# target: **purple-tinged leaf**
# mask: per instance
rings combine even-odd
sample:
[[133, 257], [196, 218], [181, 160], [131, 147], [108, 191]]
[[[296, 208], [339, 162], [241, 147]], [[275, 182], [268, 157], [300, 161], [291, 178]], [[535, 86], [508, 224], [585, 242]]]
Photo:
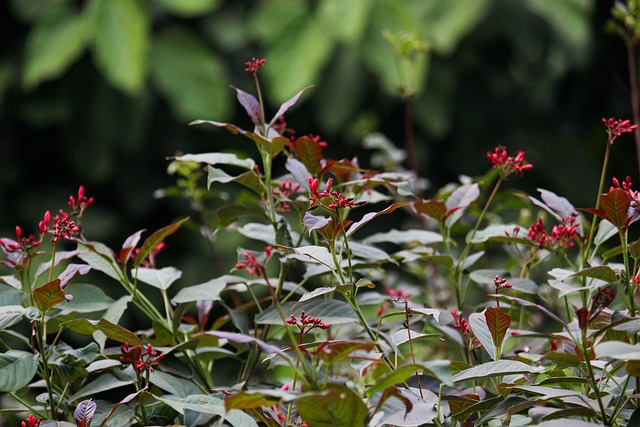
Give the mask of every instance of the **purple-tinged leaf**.
[[287, 360], [290, 360], [289, 356], [278, 347], [267, 343], [257, 338], [251, 336], [233, 332], [214, 330], [216, 331], [208, 331], [204, 333], [207, 335], [211, 335], [216, 337], [225, 339], [238, 344], [255, 344], [264, 354], [277, 354]]
[[262, 110], [259, 102], [254, 96], [235, 87], [231, 86], [237, 93], [237, 98], [239, 102], [243, 107], [254, 124], [255, 126], [259, 126], [263, 124], [264, 119], [262, 114]]
[[308, 178], [312, 176], [308, 171], [303, 163], [296, 159], [292, 158], [288, 158], [286, 161], [285, 167], [291, 174], [296, 182], [300, 184], [305, 191], [309, 191]]
[[239, 134], [243, 135], [248, 132], [240, 128], [233, 124], [221, 122], [212, 121], [204, 120], [195, 120], [188, 124], [191, 125], [208, 124], [220, 128], [225, 128], [229, 132], [234, 135]]
[[332, 219], [331, 217], [315, 216], [308, 212], [306, 212], [303, 219], [303, 223], [310, 233], [312, 230], [321, 229], [330, 223], [331, 223]]
[[547, 190], [542, 189], [538, 189], [544, 202], [553, 212], [555, 217], [560, 221], [565, 217], [570, 216], [577, 213], [575, 208], [566, 198], [559, 196], [552, 192]]
[[166, 237], [176, 232], [181, 225], [189, 219], [188, 217], [181, 220], [160, 229], [155, 232], [146, 239], [136, 257], [134, 263], [135, 267], [139, 267], [153, 249], [162, 242], [163, 242]]
[[128, 404], [136, 398], [141, 394], [147, 391], [147, 387], [145, 387], [134, 393], [129, 394], [123, 399], [119, 402], [114, 404], [112, 408], [102, 421], [99, 427], [103, 427], [120, 406]]
[[141, 238], [142, 233], [147, 230], [143, 229], [136, 232], [128, 237], [123, 244], [119, 254], [118, 255], [118, 263], [123, 266], [128, 261], [131, 256], [131, 254], [137, 246]]
[[61, 286], [63, 289], [75, 274], [85, 275], [93, 268], [86, 264], [69, 264], [65, 270], [58, 276], [61, 282]]
[[81, 401], [74, 412], [74, 418], [77, 427], [89, 427], [94, 415], [97, 408], [97, 404], [91, 399]]
[[299, 100], [303, 93], [313, 86], [308, 86], [300, 91], [291, 98], [282, 104], [269, 124], [270, 129], [276, 123], [279, 117], [284, 115], [291, 107], [298, 103]]
[[60, 279], [56, 279], [49, 282], [34, 290], [33, 294], [36, 305], [41, 312], [45, 313], [50, 309], [64, 301], [71, 301], [72, 297], [71, 295], [67, 295], [62, 288]]
[[372, 220], [381, 215], [389, 214], [393, 212], [399, 208], [411, 205], [411, 203], [404, 202], [400, 203], [395, 203], [391, 205], [385, 209], [379, 212], [371, 212], [364, 215], [361, 220], [352, 224], [347, 231], [347, 237], [351, 236], [360, 228]]

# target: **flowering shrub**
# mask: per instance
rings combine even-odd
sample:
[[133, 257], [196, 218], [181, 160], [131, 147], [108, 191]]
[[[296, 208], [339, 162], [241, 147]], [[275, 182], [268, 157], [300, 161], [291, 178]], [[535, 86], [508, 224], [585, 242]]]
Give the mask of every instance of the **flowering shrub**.
[[[238, 259], [225, 275], [200, 284], [173, 286], [182, 276], [175, 267], [159, 267], [157, 256], [188, 217], [143, 237], [143, 230], [131, 234], [117, 250], [84, 238], [81, 218], [93, 202], [82, 185], [68, 203], [71, 212], [45, 213], [34, 236], [17, 227], [14, 238], [0, 238], [2, 261], [9, 273], [0, 278], [0, 328], [4, 350], [0, 355], [0, 389], [14, 401], [23, 426], [222, 425], [246, 426], [523, 425], [555, 425], [551, 420], [563, 418], [582, 424], [634, 425], [640, 417], [637, 395], [640, 360], [638, 290], [640, 279], [640, 241], [630, 241], [629, 231], [640, 215], [639, 200], [631, 179], [613, 178], [610, 190], [603, 194], [609, 152], [614, 140], [636, 129], [628, 120], [603, 119], [607, 136], [602, 178], [594, 207], [575, 208], [568, 199], [542, 189], [537, 197], [516, 195], [502, 187], [509, 178], [524, 179], [534, 167], [520, 150], [512, 157], [505, 146], [488, 150], [486, 175], [445, 186], [427, 200], [413, 193], [415, 176], [400, 169], [382, 172], [361, 167], [357, 159], [331, 159], [323, 155], [328, 143], [317, 135], [291, 136], [284, 119], [308, 89], [296, 93], [267, 122], [258, 73], [266, 60], [253, 58], [244, 65], [255, 81], [257, 96], [233, 87], [252, 124], [251, 131], [230, 123], [196, 120], [245, 138], [255, 146], [258, 160], [229, 153], [184, 154], [174, 159], [176, 169], [199, 174], [193, 163], [205, 165], [208, 187], [225, 185], [243, 189], [243, 195], [215, 212], [217, 230], [237, 232], [246, 246], [237, 249]], [[77, 275], [103, 274], [122, 288], [123, 296], [115, 301], [96, 286], [78, 283]], [[124, 319], [128, 310], [145, 320], [133, 330]], [[76, 349], [64, 339], [85, 335], [87, 344]], [[198, 203], [203, 192], [193, 190], [181, 193]], [[394, 226], [373, 233], [369, 223], [383, 227], [391, 221]], [[509, 208], [516, 210], [518, 221], [510, 221]]]

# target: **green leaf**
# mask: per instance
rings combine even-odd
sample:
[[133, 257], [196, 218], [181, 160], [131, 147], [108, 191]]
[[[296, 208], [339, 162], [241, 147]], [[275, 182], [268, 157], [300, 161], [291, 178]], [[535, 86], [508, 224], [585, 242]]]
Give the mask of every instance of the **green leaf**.
[[304, 396], [296, 400], [296, 406], [302, 418], [310, 425], [317, 427], [344, 427], [363, 426], [368, 415], [367, 407], [359, 396], [358, 396], [350, 389], [343, 385], [335, 384], [328, 384], [326, 390], [312, 395]]
[[500, 360], [477, 365], [462, 371], [452, 377], [452, 380], [456, 383], [464, 381], [493, 377], [516, 374], [541, 372], [545, 369], [542, 367], [534, 367], [518, 361]]
[[[125, 311], [128, 305], [133, 299], [132, 295], [127, 295], [120, 298], [110, 305], [109, 307], [105, 312], [102, 317], [103, 319], [112, 323], [117, 324], [121, 318]], [[103, 352], [107, 338], [105, 334], [97, 330], [93, 335], [94, 339], [99, 345]]]
[[252, 170], [256, 165], [255, 161], [250, 158], [241, 159], [236, 154], [230, 153], [221, 153], [218, 152], [214, 153], [188, 154], [175, 157], [175, 160], [182, 161], [191, 161], [208, 164], [214, 166], [220, 164], [235, 166], [243, 168], [247, 170]]
[[236, 203], [232, 204], [226, 205], [216, 210], [216, 217], [219, 227], [224, 228], [232, 224], [242, 217], [247, 216], [266, 219], [265, 211], [259, 205], [251, 204]]
[[638, 344], [634, 345], [619, 341], [607, 341], [596, 345], [595, 351], [598, 358], [607, 357], [618, 360], [640, 360], [640, 345]]
[[60, 283], [60, 279], [56, 279], [35, 289], [33, 292], [34, 299], [37, 306], [40, 311], [45, 313], [49, 310], [62, 302], [71, 300], [72, 296], [67, 294], [62, 288]]
[[367, 389], [366, 394], [369, 397], [375, 393], [383, 390], [396, 384], [402, 383], [415, 375], [419, 375], [425, 369], [421, 365], [415, 364], [409, 364], [398, 367], [394, 370], [389, 372], [377, 379], [374, 385]]
[[469, 325], [474, 335], [480, 342], [491, 358], [495, 360], [497, 356], [497, 349], [494, 343], [485, 317], [483, 313], [471, 313], [468, 318]]
[[89, 243], [83, 243], [79, 244], [80, 252], [79, 250], [78, 257], [87, 263], [94, 269], [102, 272], [114, 279], [119, 281], [122, 277], [122, 273], [114, 256], [112, 251], [104, 244], [96, 242], [91, 242]]
[[267, 389], [267, 390], [248, 391], [235, 394], [225, 399], [225, 409], [228, 411], [232, 409], [252, 409], [264, 406], [270, 406], [278, 404], [285, 398], [290, 401], [296, 398], [297, 395], [286, 391], [274, 389], [274, 390]]
[[190, 378], [182, 378], [163, 371], [155, 370], [150, 373], [149, 379], [150, 383], [171, 394], [176, 396], [185, 397], [189, 395], [196, 394], [200, 391], [196, 383]]
[[156, 1], [173, 14], [183, 17], [194, 17], [206, 14], [217, 8], [219, 4], [219, 0], [158, 0]]
[[113, 390], [113, 389], [125, 386], [131, 386], [131, 380], [120, 380], [110, 373], [104, 373], [94, 380], [85, 385], [68, 399], [72, 401], [86, 397], [95, 395], [101, 392]]
[[149, 15], [145, 9], [143, 3], [135, 0], [95, 0], [90, 3], [93, 19], [94, 31], [93, 48], [96, 64], [106, 77], [113, 85], [130, 94], [135, 94], [143, 88], [147, 71], [147, 54], [150, 24]]
[[64, 310], [74, 311], [80, 313], [89, 313], [108, 309], [114, 302], [114, 300], [106, 295], [103, 290], [96, 286], [87, 284], [75, 283], [65, 286], [65, 291], [73, 295], [73, 299], [71, 301], [63, 302], [57, 307]]
[[174, 304], [178, 304], [198, 301], [201, 300], [206, 300], [215, 301], [220, 299], [220, 294], [224, 289], [226, 285], [225, 281], [218, 279], [213, 279], [204, 283], [183, 288], [175, 296], [171, 301]]
[[90, 335], [97, 331], [104, 333], [108, 338], [122, 343], [127, 342], [132, 345], [137, 346], [142, 345], [142, 342], [138, 336], [126, 329], [118, 325], [104, 319], [96, 320], [98, 321], [81, 318], [82, 319], [74, 319], [64, 323], [62, 326], [70, 329], [82, 335]]
[[[286, 303], [282, 305], [282, 309], [287, 316], [293, 314], [297, 317], [302, 309], [306, 315], [322, 319], [323, 322], [331, 325], [352, 323], [357, 321], [357, 317], [349, 305], [345, 302], [333, 299], [331, 300], [321, 300], [319, 301], [315, 299], [299, 303]], [[283, 321], [274, 306], [255, 316], [255, 322], [260, 324], [283, 325]]]
[[43, 81], [52, 79], [60, 76], [68, 69], [70, 65], [80, 57], [87, 43], [90, 29], [86, 14], [74, 12], [75, 7], [67, 3], [58, 3], [51, 7], [47, 8], [44, 15], [31, 30], [26, 41], [26, 54], [24, 68], [24, 88], [31, 89]]
[[12, 350], [0, 355], [0, 392], [10, 392], [18, 390], [24, 387], [31, 382], [37, 371], [39, 355], [27, 352]]
[[408, 243], [415, 242], [425, 245], [442, 242], [443, 238], [441, 234], [427, 230], [403, 230], [401, 231], [394, 229], [387, 232], [377, 233], [363, 239], [363, 242], [367, 244], [385, 242], [395, 243], [399, 245]]
[[4, 330], [20, 322], [24, 318], [31, 320], [38, 318], [39, 314], [38, 310], [34, 307], [24, 307], [20, 305], [6, 305], [4, 306], [0, 306], [0, 331]]
[[168, 405], [180, 413], [185, 415], [185, 410], [214, 415], [222, 417], [234, 427], [258, 427], [258, 425], [252, 417], [239, 410], [233, 409], [227, 412], [225, 408], [223, 400], [207, 395], [196, 394], [183, 397], [179, 397], [171, 395], [161, 396], [153, 396], [158, 400]]
[[134, 266], [138, 268], [145, 259], [146, 259], [150, 252], [168, 236], [176, 232], [181, 225], [189, 219], [188, 217], [181, 220], [160, 229], [155, 232], [147, 238], [141, 247], [134, 261]]
[[132, 269], [131, 274], [136, 277], [140, 281], [157, 288], [166, 290], [177, 280], [182, 276], [182, 272], [173, 267], [166, 267], [161, 269], [149, 268], [143, 268], [141, 267], [137, 269]]
[[505, 335], [511, 323], [511, 317], [500, 309], [496, 307], [490, 307], [485, 310], [484, 314], [494, 345], [499, 352], [501, 351]]
[[[322, 344], [318, 350], [318, 356], [329, 365], [338, 361], [349, 359], [351, 354], [357, 351], [369, 352], [375, 348], [376, 343], [372, 342], [354, 341], [329, 341], [324, 344]], [[357, 359], [357, 356], [353, 357]]]
[[586, 277], [604, 281], [608, 283], [615, 283], [617, 280], [617, 276], [615, 272], [611, 267], [605, 266], [596, 266], [594, 267], [590, 267], [575, 273], [570, 277]]

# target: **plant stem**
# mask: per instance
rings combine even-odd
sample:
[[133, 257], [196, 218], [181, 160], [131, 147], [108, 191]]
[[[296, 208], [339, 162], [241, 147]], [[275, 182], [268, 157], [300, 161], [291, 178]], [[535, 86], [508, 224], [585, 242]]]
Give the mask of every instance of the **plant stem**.
[[[600, 179], [598, 189], [596, 202], [595, 207], [596, 211], [600, 206], [600, 197], [603, 191], [606, 174], [609, 158], [610, 148], [612, 144], [609, 138], [607, 142], [606, 147]], [[589, 238], [586, 246], [584, 251], [584, 255], [582, 261], [582, 267], [589, 263], [595, 254], [595, 252], [589, 256], [589, 253], [595, 237], [595, 231], [597, 220], [597, 215], [593, 215], [591, 226], [589, 230]]]

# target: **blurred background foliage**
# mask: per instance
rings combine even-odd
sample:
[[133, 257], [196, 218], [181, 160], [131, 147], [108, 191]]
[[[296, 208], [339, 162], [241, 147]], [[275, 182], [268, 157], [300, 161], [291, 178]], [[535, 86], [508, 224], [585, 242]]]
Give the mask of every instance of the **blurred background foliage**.
[[[368, 152], [360, 146], [365, 135], [380, 131], [401, 148], [405, 148], [404, 100], [412, 109], [419, 173], [433, 183], [426, 196], [461, 174], [479, 175], [489, 168], [484, 154], [500, 143], [512, 151], [523, 149], [535, 168], [519, 186], [549, 189], [569, 198], [577, 206], [591, 206], [594, 202], [606, 137], [601, 117], [631, 118], [624, 43], [603, 31], [614, 2], [595, 0], [60, 0], [2, 0], [0, 4], [0, 233], [12, 237], [15, 223], [33, 231], [44, 210], [59, 210], [81, 183], [96, 200], [86, 217], [87, 236], [116, 247], [130, 234], [141, 228], [156, 229], [183, 215], [193, 214], [191, 205], [176, 199], [154, 199], [154, 191], [174, 185], [177, 176], [167, 175], [168, 157], [178, 152], [203, 152], [233, 149], [256, 155], [249, 143], [212, 128], [186, 126], [193, 119], [228, 121], [246, 127], [249, 122], [236, 102], [229, 83], [251, 92], [253, 84], [243, 65], [250, 57], [268, 58], [260, 74], [265, 95], [273, 114], [277, 105], [307, 85], [315, 86], [286, 118], [289, 126], [302, 134], [317, 133], [330, 144], [326, 155], [336, 158], [358, 156], [366, 167]], [[632, 137], [615, 142], [612, 168], [617, 176], [638, 176]], [[204, 262], [203, 247], [175, 244], [182, 248], [176, 258], [207, 279], [223, 267]], [[236, 252], [232, 242], [217, 250]], [[228, 194], [214, 193], [220, 205]]]

